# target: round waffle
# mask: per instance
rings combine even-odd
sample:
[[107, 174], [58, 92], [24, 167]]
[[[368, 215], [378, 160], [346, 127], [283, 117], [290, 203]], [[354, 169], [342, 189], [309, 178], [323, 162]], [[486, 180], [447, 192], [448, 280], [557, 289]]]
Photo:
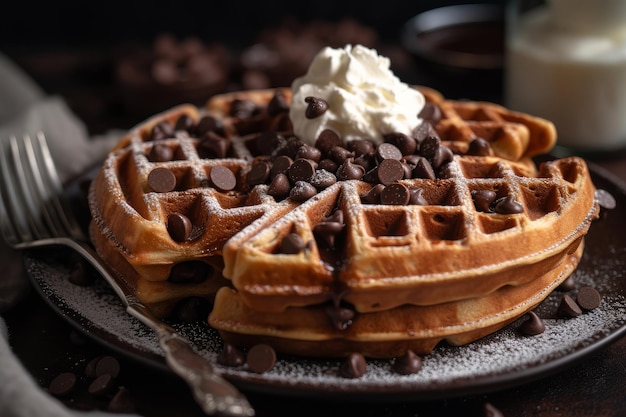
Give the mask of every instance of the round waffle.
[[281, 313], [265, 312], [261, 314], [248, 306], [238, 292], [229, 288], [220, 288], [209, 323], [219, 329], [224, 340], [237, 346], [249, 347], [259, 343], [269, 343], [277, 350], [285, 353], [315, 357], [342, 357], [356, 351], [373, 358], [388, 358], [401, 357], [408, 349], [418, 354], [429, 354], [441, 341], [457, 346], [472, 342], [504, 327], [534, 308], [569, 276], [578, 264], [583, 248], [580, 244], [573, 254], [563, 254], [554, 268], [524, 285], [503, 287], [487, 295], [458, 301], [425, 306], [405, 305], [387, 310], [355, 315], [345, 328], [337, 328], [329, 318], [328, 307], [323, 305], [303, 307], [291, 307]]
[[[212, 298], [217, 289], [226, 284], [221, 275], [223, 266], [222, 249], [227, 240], [253, 222], [264, 223], [292, 209], [297, 203], [287, 200], [277, 202], [263, 187], [248, 188], [242, 178], [251, 158], [245, 142], [255, 138], [231, 137], [231, 132], [237, 125], [208, 126], [204, 134], [211, 138], [199, 140], [201, 123], [221, 119], [207, 114], [190, 105], [182, 105], [155, 116], [130, 131], [114, 148], [104, 162], [100, 172], [90, 188], [90, 207], [92, 215], [90, 234], [97, 251], [137, 293], [137, 298], [152, 308], [157, 315], [164, 316], [170, 314], [176, 303], [188, 297]], [[182, 240], [173, 238], [169, 229], [170, 215], [182, 215], [189, 220], [189, 235]], [[164, 169], [175, 184], [170, 190], [154, 189], [150, 182], [150, 174]], [[216, 188], [212, 174], [225, 167], [236, 181], [235, 186], [228, 190]], [[190, 128], [173, 130], [178, 120], [185, 120], [194, 128], [192, 137]], [[267, 94], [260, 93], [258, 99], [267, 104]], [[162, 132], [163, 126], [169, 126], [167, 134]], [[228, 143], [214, 144], [221, 139]]]
[[[503, 286], [524, 284], [553, 269], [565, 252], [576, 246], [597, 214], [594, 198], [594, 189], [584, 163], [579, 159], [563, 159], [542, 165], [537, 177], [522, 176], [505, 160], [489, 157], [456, 156], [447, 166], [443, 178], [436, 180], [414, 179], [397, 181], [407, 187], [422, 190], [423, 203], [414, 205], [374, 204], [362, 201], [373, 185], [360, 181], [341, 181], [297, 207], [271, 225], [251, 225], [246, 234], [235, 236], [225, 244], [224, 258], [227, 269], [225, 273], [248, 305], [260, 311], [280, 311], [290, 306], [313, 305], [341, 298], [360, 312], [387, 310], [404, 304], [429, 305], [485, 295]], [[473, 194], [484, 191], [495, 193], [496, 199], [507, 198], [520, 204], [519, 213], [482, 212]], [[343, 229], [331, 246], [315, 230], [337, 211], [342, 211], [344, 219]], [[299, 235], [307, 247], [295, 254], [280, 253], [278, 247], [287, 234]]]
[[[583, 159], [565, 158], [535, 166], [531, 158], [550, 149], [556, 138], [552, 123], [487, 103], [447, 101], [433, 90], [420, 87], [429, 103], [419, 116], [426, 121], [412, 133], [392, 132], [383, 144], [358, 142], [342, 144], [332, 134], [321, 136], [313, 147], [293, 136], [288, 115], [291, 96], [289, 89], [246, 91], [215, 96], [201, 109], [186, 104], [157, 115], [132, 129], [109, 154], [90, 190], [91, 236], [98, 253], [135, 289], [137, 297], [161, 316], [168, 316], [179, 301], [192, 297], [216, 298], [209, 322], [230, 339], [277, 336], [277, 346], [293, 353], [307, 354], [311, 349], [306, 340], [316, 338], [335, 341], [318, 354], [334, 355], [362, 345], [371, 355], [380, 356], [400, 339], [399, 348], [410, 346], [426, 351], [442, 338], [454, 343], [472, 340], [506, 324], [537, 304], [578, 263], [571, 261], [597, 212], [593, 185]], [[411, 314], [446, 314], [455, 319], [423, 328], [427, 333], [408, 343], [398, 334], [415, 334], [416, 328], [398, 328], [383, 336], [386, 323], [397, 319], [400, 327]], [[294, 332], [276, 332], [291, 316], [301, 318], [302, 327]], [[322, 311], [326, 327], [321, 327]]]

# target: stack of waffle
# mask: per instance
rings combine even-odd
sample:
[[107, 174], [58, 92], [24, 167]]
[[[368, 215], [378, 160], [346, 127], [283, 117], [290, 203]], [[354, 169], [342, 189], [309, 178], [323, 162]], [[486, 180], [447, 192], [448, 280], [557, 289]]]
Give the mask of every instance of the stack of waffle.
[[212, 301], [209, 324], [219, 330], [224, 340], [239, 346], [269, 342], [277, 351], [306, 356], [343, 356], [356, 351], [371, 357], [397, 357], [408, 351], [428, 353], [442, 340], [460, 346], [498, 330], [534, 308], [575, 269], [582, 254], [584, 236], [598, 213], [593, 186], [584, 160], [574, 157], [555, 160], [536, 166], [531, 158], [551, 150], [556, 136], [552, 123], [489, 103], [447, 100], [431, 89], [419, 87], [428, 101], [420, 116], [425, 122], [410, 134], [391, 132], [380, 145], [366, 140], [344, 143], [334, 132], [324, 132], [313, 147], [294, 137], [288, 114], [291, 97], [290, 89], [246, 91], [215, 96], [202, 108], [183, 105], [157, 115], [131, 130], [108, 156], [90, 190], [91, 236], [98, 253], [135, 289], [138, 298], [165, 318], [183, 301], [199, 297]]

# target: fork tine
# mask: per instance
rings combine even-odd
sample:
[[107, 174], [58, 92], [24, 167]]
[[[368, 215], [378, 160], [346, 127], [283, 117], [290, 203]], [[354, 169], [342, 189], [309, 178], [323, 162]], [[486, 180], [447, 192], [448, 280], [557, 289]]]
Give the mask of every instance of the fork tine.
[[6, 192], [9, 217], [14, 229], [13, 242], [28, 241], [33, 240], [33, 232], [31, 228], [31, 223], [27, 212], [24, 208], [29, 205], [23, 192], [20, 191], [22, 187], [16, 187], [21, 184], [24, 177], [22, 164], [19, 156], [20, 150], [15, 136], [9, 137], [8, 150], [3, 150], [2, 156], [3, 156], [2, 172], [4, 191]]
[[37, 132], [35, 141], [38, 161], [38, 166], [45, 168], [40, 171], [42, 181], [46, 188], [53, 190], [48, 196], [48, 209], [52, 212], [51, 216], [56, 220], [56, 226], [65, 231], [65, 234], [78, 239], [84, 239], [83, 233], [77, 221], [73, 215], [70, 207], [68, 207], [66, 200], [62, 198], [63, 194], [63, 188], [59, 177], [44, 134], [41, 132]]
[[57, 218], [52, 200], [55, 193], [45, 182], [42, 173], [39, 154], [40, 148], [37, 140], [34, 146], [30, 136], [25, 134], [23, 138], [27, 164], [29, 173], [32, 181], [31, 186], [31, 196], [39, 208], [38, 219], [43, 220], [52, 236], [65, 235], [64, 226]]
[[42, 198], [39, 194], [37, 188], [31, 160], [29, 159], [28, 144], [30, 138], [27, 136], [23, 136], [21, 143], [16, 137], [12, 137], [10, 141], [15, 170], [14, 174], [14, 182], [18, 185], [17, 190], [21, 198], [22, 206], [22, 213], [26, 218], [34, 239], [41, 239], [51, 237], [42, 218], [43, 211], [41, 206], [42, 202]]
[[13, 213], [15, 207], [11, 203], [15, 203], [15, 193], [13, 189], [12, 178], [10, 171], [10, 162], [6, 152], [4, 143], [0, 143], [0, 171], [2, 174], [0, 178], [0, 229], [6, 242], [12, 245], [17, 243], [21, 240], [20, 236], [24, 236], [26, 232], [16, 229], [23, 227], [20, 222], [10, 220], [14, 218]]

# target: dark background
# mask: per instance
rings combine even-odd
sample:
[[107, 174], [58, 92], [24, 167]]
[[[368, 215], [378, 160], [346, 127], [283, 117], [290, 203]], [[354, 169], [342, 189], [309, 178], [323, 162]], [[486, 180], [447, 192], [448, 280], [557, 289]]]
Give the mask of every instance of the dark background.
[[[334, 0], [285, 1], [279, 0], [246, 1], [236, 0], [216, 0], [193, 1], [186, 0], [167, 2], [143, 0], [112, 0], [104, 2], [68, 1], [32, 2], [12, 1], [10, 13], [5, 12], [0, 27], [0, 46], [3, 50], [27, 47], [77, 47], [111, 45], [131, 40], [148, 41], [157, 33], [167, 31], [182, 35], [193, 34], [207, 40], [218, 40], [237, 44], [248, 41], [262, 28], [278, 24], [284, 17], [289, 16], [304, 20], [319, 18], [332, 20], [344, 17], [352, 17], [376, 29], [383, 38], [392, 40], [397, 37], [400, 26], [417, 12], [435, 7], [452, 4], [473, 3], [469, 1], [433, 0], [408, 1], [404, 0], [360, 0], [345, 2]], [[503, 1], [482, 1], [488, 3], [503, 3]]]
[[[124, 128], [142, 120], [151, 110], [132, 112], [111, 73], [116, 51], [128, 44], [137, 42], [149, 45], [156, 35], [166, 32], [182, 37], [193, 35], [207, 42], [222, 42], [236, 50], [250, 45], [261, 30], [277, 26], [288, 16], [304, 23], [316, 19], [335, 21], [348, 17], [375, 29], [382, 41], [400, 46], [399, 34], [405, 22], [421, 11], [445, 5], [471, 3], [467, 1], [432, 0], [385, 0], [342, 3], [336, 0], [285, 1], [271, 0], [254, 2], [235, 0], [174, 1], [167, 3], [139, 0], [96, 2], [75, 1], [33, 2], [13, 0], [10, 6], [5, 3], [0, 28], [0, 52], [12, 58], [49, 94], [62, 96], [94, 135], [112, 128]], [[626, 377], [626, 339], [622, 339], [558, 374], [517, 387], [507, 388], [489, 394], [413, 403], [365, 404], [315, 402], [251, 393], [250, 399], [260, 407], [259, 416], [298, 414], [304, 416], [337, 415], [423, 417], [455, 415], [471, 417], [486, 417], [481, 407], [488, 401], [508, 416], [531, 417], [623, 417], [625, 408], [623, 390]], [[12, 332], [11, 344], [21, 361], [42, 388], [47, 388], [52, 378], [60, 372], [77, 370], [78, 366], [101, 354], [117, 354], [106, 347], [82, 337], [34, 291], [6, 315], [7, 323]], [[202, 416], [183, 381], [121, 357], [122, 373], [118, 385], [128, 387], [139, 412], [154, 417]], [[465, 74], [455, 76], [442, 72], [427, 75], [419, 64], [402, 80], [437, 87], [453, 98], [469, 97], [498, 100], [501, 90], [498, 75], [481, 76]], [[80, 410], [105, 409], [108, 398], [95, 399], [82, 390], [64, 400], [67, 405]], [[624, 182], [626, 161], [623, 157], [602, 164]]]
[[[200, 105], [210, 93], [196, 88], [196, 97], [175, 95], [181, 91], [166, 92], [167, 97], [155, 97], [137, 93], [118, 81], [119, 60], [132, 48], [150, 49], [158, 35], [166, 33], [173, 35], [180, 41], [187, 37], [195, 37], [207, 44], [219, 44], [227, 47], [236, 61], [256, 42], [263, 31], [276, 29], [289, 20], [303, 26], [315, 21], [335, 23], [348, 18], [375, 32], [379, 43], [403, 53], [390, 55], [388, 48], [378, 52], [391, 58], [392, 70], [406, 83], [430, 85], [451, 98], [471, 98], [498, 101], [501, 93], [501, 72], [485, 74], [445, 74], [438, 68], [432, 69], [416, 61], [401, 45], [401, 34], [404, 24], [419, 12], [433, 8], [457, 4], [476, 3], [471, 1], [431, 0], [412, 1], [398, 0], [343, 2], [335, 0], [298, 1], [270, 0], [260, 1], [222, 0], [156, 2], [145, 0], [94, 2], [68, 0], [34, 3], [13, 1], [10, 13], [5, 13], [0, 29], [0, 52], [12, 59], [50, 95], [60, 95], [85, 123], [91, 134], [101, 133], [111, 128], [127, 128], [157, 112], [183, 102]], [[226, 89], [242, 89], [241, 75], [233, 68], [228, 69], [232, 79]], [[306, 69], [296, 69], [289, 63], [284, 66], [293, 70], [287, 79], [291, 82], [294, 71], [299, 76]], [[293, 47], [303, 50], [307, 47], [298, 40]], [[503, 4], [503, 1], [486, 1], [482, 3]], [[269, 86], [289, 85], [284, 81]]]

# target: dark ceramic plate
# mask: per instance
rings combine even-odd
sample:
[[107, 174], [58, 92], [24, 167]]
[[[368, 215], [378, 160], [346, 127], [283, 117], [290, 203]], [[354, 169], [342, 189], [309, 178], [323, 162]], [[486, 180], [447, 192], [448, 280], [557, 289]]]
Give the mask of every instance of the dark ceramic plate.
[[[585, 254], [575, 274], [577, 285], [592, 285], [603, 297], [599, 307], [574, 319], [552, 319], [562, 293], [553, 293], [538, 308], [539, 315], [545, 318], [546, 331], [538, 336], [522, 336], [516, 329], [519, 321], [477, 342], [461, 347], [441, 346], [424, 358], [423, 368], [417, 374], [406, 376], [398, 375], [391, 370], [392, 360], [369, 360], [366, 375], [358, 379], [345, 379], [337, 375], [339, 360], [309, 360], [280, 356], [273, 370], [260, 375], [241, 369], [217, 367], [223, 374], [242, 389], [285, 395], [301, 395], [331, 398], [374, 400], [423, 400], [489, 392], [524, 383], [555, 373], [623, 336], [626, 332], [626, 233], [626, 188], [609, 174], [591, 165], [595, 185], [611, 193], [617, 201], [617, 208], [603, 213], [602, 218], [594, 223], [586, 240]], [[121, 303], [101, 279], [86, 288], [68, 282], [69, 270], [67, 257], [63, 252], [42, 254], [33, 252], [26, 255], [27, 270], [38, 290], [54, 309], [78, 329], [102, 344], [124, 355], [168, 372], [156, 339], [148, 328], [125, 313]], [[221, 341], [217, 333], [203, 323], [172, 324], [207, 358], [214, 360], [221, 347]]]

